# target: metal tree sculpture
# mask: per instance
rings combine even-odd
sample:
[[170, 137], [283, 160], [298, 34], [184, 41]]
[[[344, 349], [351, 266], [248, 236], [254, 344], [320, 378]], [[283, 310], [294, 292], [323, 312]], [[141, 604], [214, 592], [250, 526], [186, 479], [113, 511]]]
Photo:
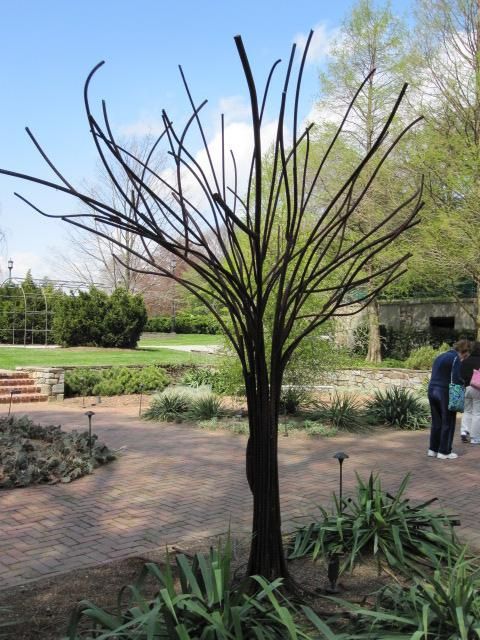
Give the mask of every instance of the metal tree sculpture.
[[[282, 546], [277, 450], [279, 406], [283, 373], [292, 354], [304, 338], [334, 315], [351, 313], [349, 293], [360, 291], [359, 306], [366, 306], [379, 291], [403, 271], [401, 266], [408, 256], [393, 260], [375, 272], [366, 269], [371, 259], [417, 222], [422, 188], [386, 214], [376, 228], [354, 238], [349, 231], [349, 222], [389, 154], [411, 125], [385, 145], [389, 128], [405, 91], [406, 85], [376, 142], [327, 205], [316, 211], [313, 202], [320, 175], [344, 126], [353, 102], [319, 163], [313, 166], [311, 148], [311, 124], [299, 133], [299, 99], [302, 76], [312, 31], [298, 68], [292, 107], [292, 142], [288, 147], [284, 137], [286, 109], [295, 52], [293, 45], [280, 100], [276, 135], [267, 171], [261, 145], [261, 128], [272, 75], [280, 60], [273, 65], [260, 98], [240, 35], [234, 38], [249, 90], [253, 137], [253, 149], [246, 193], [239, 193], [234, 153], [230, 153], [233, 175], [232, 185], [227, 182], [223, 115], [220, 171], [215, 170], [199, 115], [204, 103], [196, 106], [180, 66], [180, 72], [192, 110], [191, 118], [180, 132], [162, 111], [164, 129], [145, 162], [128, 162], [129, 151], [118, 146], [109, 123], [106, 107], [103, 102], [103, 124], [93, 116], [88, 99], [89, 83], [102, 62], [92, 70], [85, 84], [85, 105], [92, 137], [101, 160], [120, 194], [130, 205], [129, 215], [78, 191], [56, 168], [27, 128], [27, 132], [43, 157], [60, 181], [56, 183], [4, 169], [2, 173], [59, 190], [89, 204], [92, 213], [53, 216], [99, 235], [99, 223], [136, 234], [144, 240], [145, 252], [137, 256], [145, 261], [145, 271], [175, 280], [198, 298], [217, 319], [240, 360], [245, 382], [249, 420], [249, 437], [246, 455], [247, 478], [253, 497], [253, 522], [248, 574], [289, 578]], [[170, 174], [155, 175], [158, 187], [153, 189], [149, 159], [161, 141], [165, 142], [175, 167]], [[150, 249], [152, 241], [191, 267], [179, 276], [156, 262]], [[199, 133], [205, 147], [207, 168], [200, 164], [186, 143], [186, 137], [193, 125]], [[116, 163], [122, 167], [134, 187], [131, 193], [123, 192], [111, 167]], [[185, 180], [195, 183], [204, 200], [199, 206], [187, 194]], [[319, 306], [313, 311], [308, 303], [314, 296]], [[143, 170], [133, 172], [131, 167], [142, 163]], [[39, 213], [47, 214], [19, 195]]]

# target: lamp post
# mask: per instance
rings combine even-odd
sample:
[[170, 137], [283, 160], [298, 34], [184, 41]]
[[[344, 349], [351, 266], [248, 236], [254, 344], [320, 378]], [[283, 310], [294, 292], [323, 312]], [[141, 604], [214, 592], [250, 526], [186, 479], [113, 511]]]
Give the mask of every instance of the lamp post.
[[[176, 318], [175, 295], [175, 281], [173, 281], [172, 294], [172, 308], [171, 329], [171, 333], [176, 333]], [[173, 257], [170, 262], [170, 267], [172, 275], [176, 274], [175, 273], [175, 269], [177, 265], [177, 260]]]
[[[329, 556], [327, 572], [328, 578], [330, 584], [327, 590], [330, 593], [338, 593], [339, 589], [337, 584], [339, 575], [340, 561], [340, 557], [341, 553], [338, 551], [334, 551]], [[349, 457], [347, 453], [341, 451], [336, 453], [332, 456], [339, 461], [339, 493], [340, 515], [341, 516], [343, 512], [343, 477], [342, 473], [343, 469], [343, 461]]]
[[138, 416], [141, 417], [142, 407], [142, 399], [144, 387], [143, 383], [142, 385], [141, 383], [139, 387], [140, 391], [139, 408]]
[[91, 426], [92, 416], [96, 414], [92, 411], [88, 411], [84, 413], [87, 416], [89, 425], [88, 424], [89, 438], [89, 455], [91, 458], [92, 454], [92, 439]]
[[10, 258], [7, 264], [9, 272], [9, 282], [11, 282], [12, 278], [13, 260], [11, 259]]

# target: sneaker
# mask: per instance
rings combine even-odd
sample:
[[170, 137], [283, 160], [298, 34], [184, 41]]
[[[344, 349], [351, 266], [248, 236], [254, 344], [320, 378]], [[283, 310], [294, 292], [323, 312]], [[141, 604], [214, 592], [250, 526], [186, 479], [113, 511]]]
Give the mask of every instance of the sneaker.
[[458, 458], [458, 454], [452, 452], [449, 454], [444, 454], [438, 453], [437, 456], [438, 459], [454, 459]]
[[427, 453], [427, 456], [430, 457], [437, 457], [437, 452], [433, 451], [434, 450], [429, 449]]
[[476, 439], [472, 439], [469, 444], [476, 445], [480, 444], [480, 440]]
[[464, 443], [468, 443], [468, 436], [469, 436], [468, 432], [464, 433], [461, 433], [461, 441]]

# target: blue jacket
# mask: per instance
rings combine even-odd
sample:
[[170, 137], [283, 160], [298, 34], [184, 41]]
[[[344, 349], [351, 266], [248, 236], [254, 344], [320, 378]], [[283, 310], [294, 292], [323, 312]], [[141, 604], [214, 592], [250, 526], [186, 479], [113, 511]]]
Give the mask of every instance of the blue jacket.
[[439, 355], [433, 362], [432, 371], [429, 386], [433, 386], [447, 388], [451, 381], [457, 384], [463, 384], [464, 382], [460, 374], [461, 362], [458, 353], [453, 349]]

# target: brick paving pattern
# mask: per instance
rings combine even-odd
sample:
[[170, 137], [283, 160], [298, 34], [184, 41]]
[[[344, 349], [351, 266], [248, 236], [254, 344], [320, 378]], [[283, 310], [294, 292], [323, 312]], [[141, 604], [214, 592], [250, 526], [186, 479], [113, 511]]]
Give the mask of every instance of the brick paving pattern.
[[[0, 491], [0, 588], [12, 587], [37, 578], [145, 552], [169, 544], [184, 544], [190, 539], [222, 533], [230, 526], [234, 533], [242, 534], [250, 532], [251, 500], [244, 472], [245, 437], [219, 432], [207, 432], [180, 424], [155, 424], [140, 421], [135, 406], [109, 408], [95, 406], [94, 430], [111, 448], [122, 448], [118, 460], [73, 483]], [[292, 529], [296, 519], [313, 513], [315, 504], [325, 505], [338, 487], [338, 464], [331, 456], [342, 449], [351, 456], [344, 464], [344, 490], [346, 495], [355, 486], [355, 471], [365, 478], [371, 471], [380, 472], [384, 488], [394, 491], [407, 471], [412, 474], [408, 495], [414, 502], [439, 497], [439, 505], [461, 518], [460, 536], [474, 547], [480, 548], [480, 493], [478, 489], [480, 462], [480, 447], [456, 443], [460, 457], [454, 461], [426, 458], [427, 432], [393, 432], [321, 439], [280, 436], [280, 455], [282, 510], [285, 530]], [[57, 404], [15, 407], [15, 415], [27, 413], [37, 422], [60, 424], [66, 429], [86, 426], [83, 408]]]

